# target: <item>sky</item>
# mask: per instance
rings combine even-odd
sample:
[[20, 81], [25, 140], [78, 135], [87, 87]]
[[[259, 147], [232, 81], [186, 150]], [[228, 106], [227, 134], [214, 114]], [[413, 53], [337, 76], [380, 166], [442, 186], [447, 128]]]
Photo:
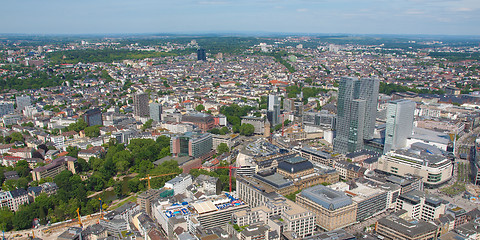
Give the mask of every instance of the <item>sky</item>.
[[369, 34], [423, 34], [446, 35], [480, 35], [480, 0], [139, 0], [133, 1], [117, 0], [0, 0], [2, 8], [0, 16], [0, 33], [43, 34], [121, 34], [144, 33], [244, 33], [248, 32], [281, 33], [326, 33]]

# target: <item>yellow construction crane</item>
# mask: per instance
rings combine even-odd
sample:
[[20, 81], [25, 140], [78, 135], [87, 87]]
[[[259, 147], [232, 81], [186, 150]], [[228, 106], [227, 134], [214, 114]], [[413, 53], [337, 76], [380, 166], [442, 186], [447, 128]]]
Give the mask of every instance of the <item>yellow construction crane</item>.
[[81, 221], [81, 217], [79, 212], [79, 208], [77, 208], [76, 213], [77, 211], [78, 218], [78, 222], [81, 228], [83, 229], [83, 225]]
[[142, 178], [138, 180], [148, 180], [148, 189], [151, 189], [150, 180], [150, 179], [159, 177], [173, 175], [178, 174], [176, 173], [169, 173], [169, 174], [153, 175], [155, 176], [148, 175], [148, 177]]

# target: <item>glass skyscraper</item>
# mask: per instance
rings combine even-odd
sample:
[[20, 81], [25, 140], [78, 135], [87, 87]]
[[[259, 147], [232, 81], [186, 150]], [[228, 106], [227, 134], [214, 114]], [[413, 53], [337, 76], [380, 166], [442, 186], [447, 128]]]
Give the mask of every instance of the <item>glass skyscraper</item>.
[[393, 150], [401, 149], [406, 147], [407, 138], [412, 134], [414, 117], [414, 113], [416, 105], [415, 102], [410, 100], [400, 99], [389, 102], [387, 109], [386, 128], [385, 132], [385, 136], [384, 153]]
[[373, 138], [376, 117], [379, 85], [379, 80], [375, 78], [364, 78], [360, 79], [352, 77], [343, 77], [340, 81], [337, 105], [337, 115], [336, 136], [334, 140], [334, 151], [341, 153], [347, 153], [362, 149], [364, 139], [368, 140]]

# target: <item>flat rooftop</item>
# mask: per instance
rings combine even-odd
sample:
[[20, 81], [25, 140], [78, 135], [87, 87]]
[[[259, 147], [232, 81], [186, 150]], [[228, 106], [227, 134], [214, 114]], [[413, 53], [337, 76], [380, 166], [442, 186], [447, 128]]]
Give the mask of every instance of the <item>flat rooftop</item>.
[[349, 189], [350, 185], [344, 182], [338, 182], [336, 183], [327, 187], [331, 188], [335, 190], [343, 192], [352, 197], [352, 200], [358, 203], [377, 195], [378, 195], [384, 192], [382, 189], [374, 187], [375, 186], [369, 186], [369, 185], [357, 182], [355, 184], [357, 187], [353, 189]]
[[311, 187], [304, 190], [300, 193], [301, 196], [306, 198], [320, 205], [326, 209], [333, 210], [339, 209], [347, 206], [353, 203], [352, 199], [342, 192], [334, 190], [325, 186], [321, 185], [316, 185], [318, 186]]

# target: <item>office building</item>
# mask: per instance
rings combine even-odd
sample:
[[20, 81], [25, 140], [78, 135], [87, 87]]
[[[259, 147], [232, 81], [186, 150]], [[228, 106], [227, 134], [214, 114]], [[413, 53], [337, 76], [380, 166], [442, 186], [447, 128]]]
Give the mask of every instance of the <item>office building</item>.
[[376, 233], [382, 237], [382, 239], [392, 240], [396, 239], [407, 240], [416, 240], [433, 239], [437, 239], [437, 232], [438, 228], [435, 224], [422, 220], [414, 220], [408, 217], [406, 210], [400, 210], [390, 215], [380, 219], [377, 221], [375, 229], [376, 229]]
[[385, 132], [385, 136], [384, 153], [393, 150], [404, 148], [407, 146], [407, 138], [411, 136], [413, 130], [413, 126], [415, 106], [416, 106], [415, 102], [408, 100], [400, 99], [389, 102], [387, 109], [386, 128]]
[[197, 60], [200, 61], [206, 61], [206, 54], [205, 49], [200, 48], [200, 49], [197, 50]]
[[149, 97], [147, 93], [141, 93], [134, 95], [133, 101], [134, 107], [134, 114], [135, 116], [144, 117], [148, 117], [149, 115], [149, 107], [148, 105], [149, 101]]
[[426, 221], [431, 221], [437, 219], [442, 215], [445, 214], [446, 207], [445, 203], [447, 203], [446, 201], [435, 196], [427, 195], [421, 191], [416, 190], [401, 194], [397, 199], [397, 203], [396, 208], [397, 211], [401, 210], [405, 210], [409, 218], [420, 219]]
[[395, 151], [391, 151], [380, 157], [378, 161], [378, 169], [388, 173], [400, 176], [405, 176], [409, 174], [413, 174], [421, 177], [426, 187], [437, 187], [448, 181], [452, 177], [453, 167], [451, 160], [442, 155], [437, 154], [433, 154], [428, 150], [424, 150], [420, 151], [412, 149], [404, 150], [406, 149], [400, 149]]
[[333, 159], [330, 153], [329, 153], [322, 151], [313, 149], [309, 147], [303, 147], [300, 151], [301, 156], [306, 159], [313, 163], [331, 167], [333, 167]]
[[339, 229], [352, 224], [356, 221], [357, 205], [350, 197], [341, 192], [329, 188], [322, 185], [318, 185], [306, 189], [296, 196], [297, 202], [299, 205], [313, 212], [317, 217], [317, 225], [321, 227], [323, 230], [328, 231]]
[[274, 126], [280, 123], [281, 123], [280, 108], [280, 97], [275, 95], [268, 95], [267, 112], [267, 118], [270, 123]]
[[88, 125], [88, 126], [103, 125], [102, 114], [102, 112], [97, 108], [93, 109], [91, 109], [85, 112], [83, 116], [84, 120]]
[[289, 200], [279, 194], [272, 189], [264, 186], [249, 178], [237, 177], [237, 193], [240, 198], [252, 207], [252, 209], [236, 213], [233, 216], [233, 222], [239, 224], [249, 224], [261, 222], [266, 223], [273, 229], [277, 230], [279, 234], [290, 231], [294, 232], [297, 236], [301, 238], [312, 235], [315, 229], [316, 216], [312, 212], [296, 203]]
[[172, 189], [174, 190], [174, 194], [182, 194], [186, 192], [187, 187], [192, 185], [193, 180], [191, 175], [181, 173], [183, 174], [181, 174], [170, 180], [165, 183], [164, 188], [168, 189]]
[[170, 144], [171, 148], [171, 153], [175, 156], [190, 156], [196, 158], [202, 157], [212, 151], [213, 144], [212, 137], [211, 133], [203, 133], [205, 134], [190, 132], [188, 132], [179, 136], [172, 136]]
[[347, 153], [362, 149], [364, 139], [368, 140], [373, 138], [377, 108], [377, 100], [378, 96], [379, 80], [375, 78], [364, 78], [360, 80], [352, 77], [343, 77], [340, 81], [337, 105], [337, 117], [336, 132], [337, 136], [334, 140], [334, 151], [341, 153]]
[[30, 106], [31, 104], [31, 100], [30, 96], [23, 95], [25, 96], [17, 96], [16, 99], [17, 109], [21, 111], [27, 106]]
[[184, 123], [190, 123], [196, 126], [203, 132], [205, 132], [214, 128], [215, 126], [215, 119], [212, 115], [204, 113], [189, 113], [191, 114], [186, 114], [182, 116], [181, 122]]
[[162, 104], [158, 103], [150, 103], [149, 108], [150, 118], [155, 121], [158, 122], [162, 121], [161, 120], [162, 110]]
[[14, 111], [14, 104], [13, 104], [9, 102], [0, 102], [0, 117], [3, 117], [5, 115], [12, 114]]
[[340, 182], [333, 184], [328, 186], [328, 187], [337, 191], [343, 192], [353, 200], [357, 205], [356, 221], [361, 221], [385, 211], [389, 205], [388, 200], [388, 192], [378, 187], [374, 184], [371, 185], [367, 183], [351, 182], [348, 184], [344, 182]]
[[363, 138], [367, 140], [371, 140], [374, 136], [375, 124], [377, 113], [378, 98], [379, 90], [379, 83], [380, 83], [378, 78], [361, 78], [361, 87], [360, 98], [365, 100], [366, 105], [365, 106], [365, 114], [364, 131]]
[[[260, 117], [246, 116], [245, 117], [241, 117], [241, 124], [250, 124], [254, 126], [254, 134], [264, 134], [264, 133], [267, 129], [265, 128], [266, 124], [264, 118]], [[267, 130], [270, 131], [270, 129]]]
[[139, 195], [137, 199], [137, 203], [139, 206], [141, 211], [145, 211], [147, 214], [151, 216], [152, 212], [151, 211], [151, 207], [152, 203], [155, 199], [160, 197], [160, 193], [161, 191], [157, 189], [149, 189]]

